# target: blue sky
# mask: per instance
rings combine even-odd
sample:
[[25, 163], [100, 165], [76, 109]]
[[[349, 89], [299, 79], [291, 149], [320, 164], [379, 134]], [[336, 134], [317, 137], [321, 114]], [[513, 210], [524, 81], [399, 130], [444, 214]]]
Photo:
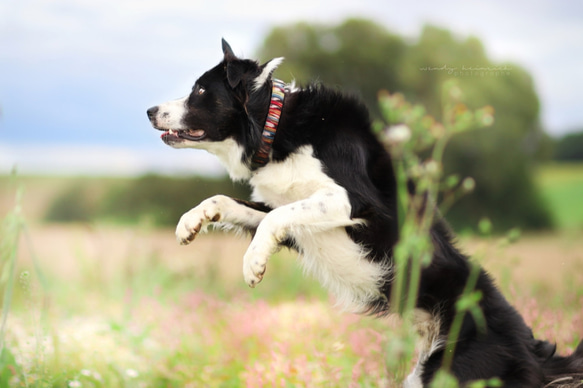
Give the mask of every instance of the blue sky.
[[[570, 130], [583, 127], [583, 1], [482, 1], [460, 0], [410, 2], [386, 0], [287, 1], [173, 0], [3, 0], [0, 6], [0, 173], [8, 172], [15, 164], [22, 173], [101, 174], [136, 174], [148, 171], [175, 173], [216, 173], [221, 171], [215, 160], [200, 151], [170, 149], [159, 140], [159, 133], [150, 127], [145, 112], [148, 107], [186, 94], [194, 80], [221, 59], [220, 39], [225, 36], [238, 55], [252, 57], [264, 37], [273, 26], [302, 21], [336, 24], [349, 16], [370, 18], [399, 34], [415, 39], [424, 23], [430, 23], [449, 28], [462, 38], [473, 34], [482, 40], [489, 56], [496, 61], [513, 61], [526, 68], [533, 75], [542, 105], [541, 120], [548, 132], [558, 136]], [[288, 82], [291, 75], [278, 74]]]

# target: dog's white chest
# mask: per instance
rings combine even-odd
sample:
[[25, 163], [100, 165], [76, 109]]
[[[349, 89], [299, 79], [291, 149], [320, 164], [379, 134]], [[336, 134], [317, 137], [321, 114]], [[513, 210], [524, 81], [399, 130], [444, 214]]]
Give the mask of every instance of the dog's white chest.
[[369, 302], [379, 296], [378, 286], [389, 269], [366, 259], [367, 252], [365, 248], [351, 240], [345, 230], [346, 226], [359, 224], [360, 220], [351, 220], [351, 209], [349, 199], [345, 189], [324, 173], [322, 163], [313, 156], [312, 146], [306, 146], [279, 163], [272, 162], [259, 170], [250, 180], [254, 189], [253, 196], [254, 200], [263, 202], [275, 209], [267, 216], [258, 229], [267, 224], [271, 230], [276, 230], [275, 235], [290, 235], [299, 248], [301, 264], [307, 273], [311, 273], [336, 296], [338, 304], [349, 310], [357, 312], [365, 310]]
[[305, 146], [281, 162], [277, 163], [272, 162], [267, 165], [256, 172], [249, 182], [253, 188], [253, 199], [257, 201], [261, 201], [274, 208], [307, 198], [317, 191], [327, 188], [336, 188], [339, 186], [327, 175], [323, 171], [321, 162], [313, 156], [313, 150], [311, 146]]

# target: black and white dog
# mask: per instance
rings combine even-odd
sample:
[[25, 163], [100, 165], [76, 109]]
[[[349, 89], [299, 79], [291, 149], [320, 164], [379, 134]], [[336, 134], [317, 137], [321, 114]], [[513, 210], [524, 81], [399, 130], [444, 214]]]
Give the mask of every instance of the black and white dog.
[[[345, 308], [363, 313], [382, 314], [388, 312], [393, 272], [393, 250], [398, 240], [396, 182], [390, 156], [372, 132], [367, 108], [358, 100], [321, 86], [298, 89], [271, 78], [282, 57], [260, 65], [254, 61], [237, 58], [228, 44], [223, 40], [224, 60], [198, 79], [187, 97], [148, 109], [148, 117], [155, 128], [163, 131], [162, 140], [171, 147], [203, 149], [218, 156], [233, 180], [246, 180], [253, 188], [253, 202], [217, 195], [206, 200], [182, 216], [175, 232], [180, 244], [188, 244], [211, 223], [247, 230], [254, 236], [243, 258], [243, 276], [248, 285], [254, 287], [263, 279], [269, 257], [282, 245], [297, 250], [306, 271], [317, 277]], [[496, 288], [486, 272], [481, 270], [476, 287], [483, 295], [480, 303], [487, 323], [487, 332], [480, 332], [471, 316], [467, 315], [463, 322], [451, 369], [461, 382], [498, 377], [509, 387], [541, 387], [555, 376], [583, 372], [583, 341], [571, 357], [555, 356], [555, 345], [535, 339], [521, 317]], [[422, 270], [415, 318], [422, 336], [419, 364], [405, 382], [406, 387], [427, 386], [442, 363], [446, 339], [455, 313], [455, 305], [467, 282], [471, 268], [468, 259], [454, 247], [449, 229], [442, 220], [436, 219], [430, 232], [434, 250], [431, 264]]]

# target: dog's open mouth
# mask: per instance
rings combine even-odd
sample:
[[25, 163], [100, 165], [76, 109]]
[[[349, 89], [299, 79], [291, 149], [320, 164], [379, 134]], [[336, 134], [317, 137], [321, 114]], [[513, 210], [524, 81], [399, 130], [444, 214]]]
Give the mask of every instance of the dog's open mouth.
[[161, 138], [166, 144], [178, 142], [182, 140], [199, 141], [206, 137], [206, 131], [200, 129], [195, 130], [181, 130], [175, 131], [176, 130], [171, 130], [164, 132], [161, 136]]

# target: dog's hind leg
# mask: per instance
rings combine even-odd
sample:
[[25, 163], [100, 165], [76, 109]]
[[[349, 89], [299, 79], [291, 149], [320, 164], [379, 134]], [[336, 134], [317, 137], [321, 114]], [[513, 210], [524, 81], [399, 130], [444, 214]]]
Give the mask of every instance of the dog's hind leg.
[[217, 195], [203, 201], [197, 206], [186, 213], [181, 217], [176, 229], [176, 238], [181, 245], [186, 245], [193, 241], [200, 232], [205, 231], [209, 224], [213, 223], [217, 223], [229, 228], [240, 228], [253, 234], [260, 223], [271, 209], [263, 204], [255, 202], [250, 202], [231, 198], [224, 195]]

